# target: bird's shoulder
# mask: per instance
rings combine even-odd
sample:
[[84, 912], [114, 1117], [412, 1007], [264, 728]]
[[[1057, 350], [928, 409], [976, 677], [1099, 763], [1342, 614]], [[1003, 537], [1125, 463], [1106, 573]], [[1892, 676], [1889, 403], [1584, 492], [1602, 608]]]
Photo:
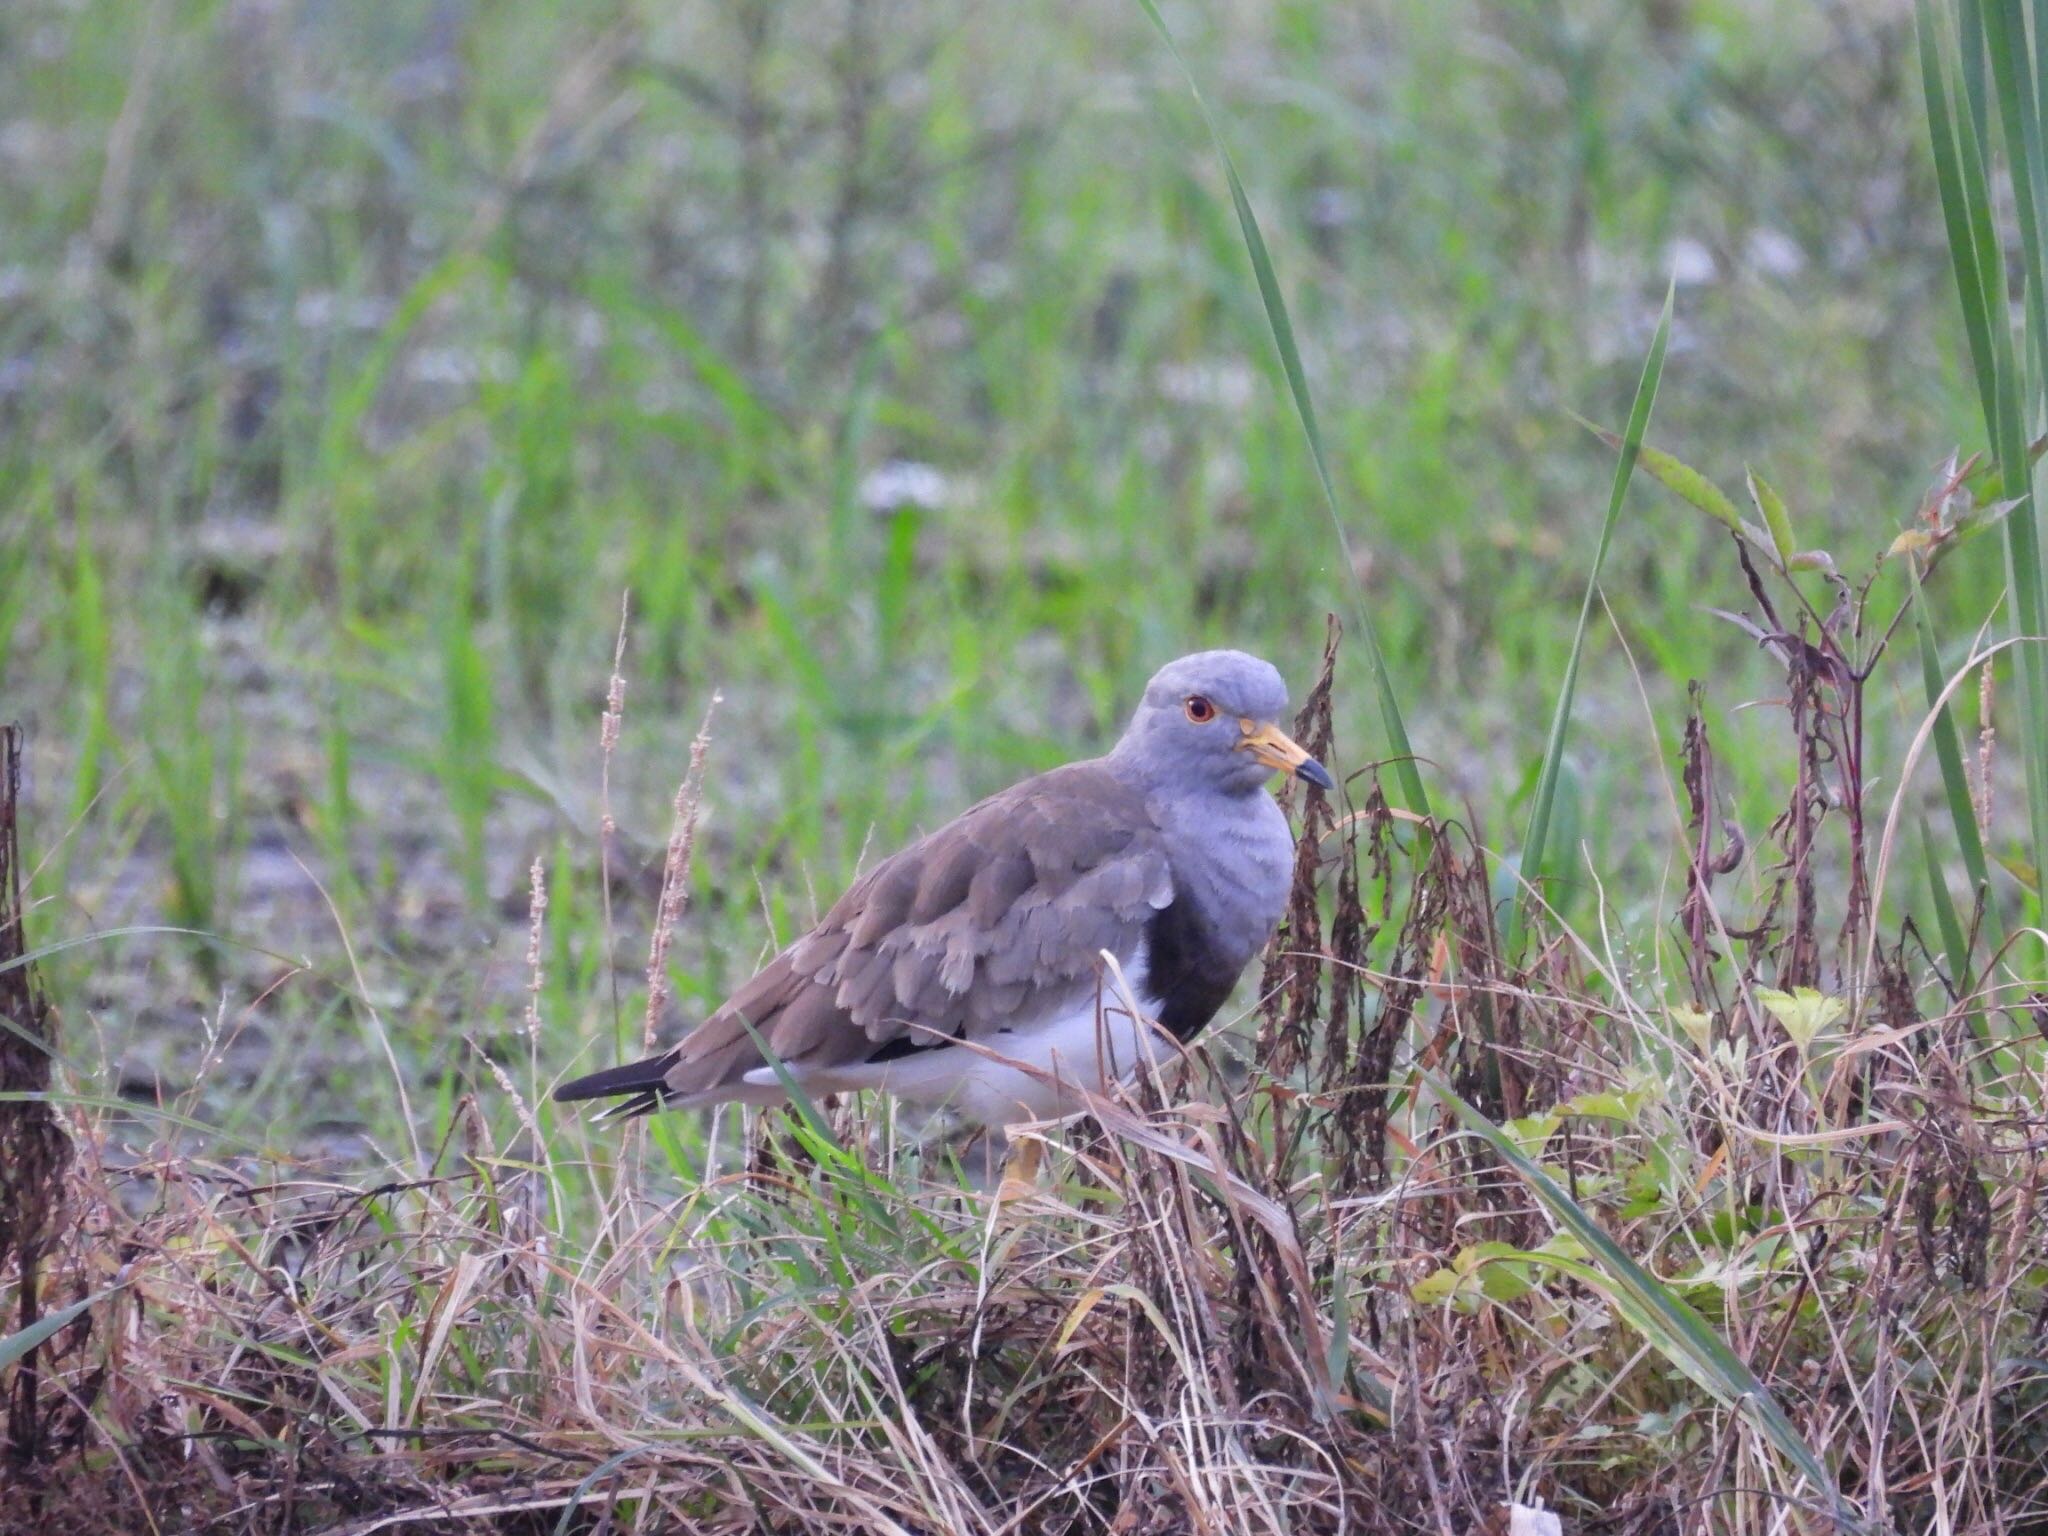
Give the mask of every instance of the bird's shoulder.
[[1056, 898], [1082, 876], [1120, 860], [1144, 862], [1163, 857], [1163, 836], [1144, 795], [1098, 759], [1064, 765], [1021, 781], [989, 797], [885, 859], [854, 882], [821, 922], [820, 929], [846, 927], [862, 945], [889, 931], [959, 913], [977, 925], [996, 922], [1026, 894]]

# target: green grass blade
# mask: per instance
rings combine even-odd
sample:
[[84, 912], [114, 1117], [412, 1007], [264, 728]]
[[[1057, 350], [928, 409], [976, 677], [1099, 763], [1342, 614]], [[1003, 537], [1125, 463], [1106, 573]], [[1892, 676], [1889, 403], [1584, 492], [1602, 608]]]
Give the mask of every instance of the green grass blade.
[[[2040, 216], [2048, 210], [2048, 180], [2044, 180], [2040, 126], [2030, 75], [2018, 65], [2026, 53], [2026, 21], [2017, 0], [1993, 0], [1983, 33], [2001, 123], [2020, 238], [2018, 251], [2033, 377], [2007, 353], [2005, 387], [2000, 390], [1999, 462], [2008, 498], [2030, 495], [2035, 474], [2025, 438], [2025, 423], [2036, 415], [2044, 397], [2043, 360], [2048, 358], [2047, 259]], [[2033, 647], [2025, 647], [2014, 661], [2020, 684], [2024, 764], [2036, 869], [2043, 868], [2048, 849], [2048, 665]], [[2043, 517], [2037, 501], [2020, 508], [2004, 524], [2014, 635], [2048, 635], [2048, 585], [2044, 585]], [[1990, 224], [1989, 145], [1980, 125], [1976, 138], [1984, 160], [1984, 223]], [[1965, 141], [1965, 163], [1972, 147]]]
[[1948, 87], [1953, 75], [1952, 38], [1933, 13], [1929, 0], [1919, 0], [1917, 12], [1924, 91], [1929, 121], [1932, 156], [1970, 354], [1987, 431], [1998, 418], [1997, 387], [1998, 372], [1986, 283], [1963, 173], [1956, 114], [1960, 105]]
[[1958, 10], [1961, 74], [1957, 90], [1970, 115], [1969, 127], [1979, 143], [1987, 142], [1989, 135], [1987, 93], [1985, 89], [1986, 47], [1980, 0], [1959, 0]]
[[301, 494], [312, 493], [327, 504], [320, 510], [335, 546], [334, 596], [338, 613], [352, 618], [362, 611], [365, 567], [376, 532], [370, 504], [365, 498], [363, 477], [348, 471], [351, 460], [359, 453], [362, 430], [411, 337], [437, 303], [488, 267], [481, 257], [460, 250], [442, 259], [411, 286], [361, 362], [350, 373], [339, 372], [329, 400], [312, 464], [304, 467]]
[[91, 1308], [99, 1304], [121, 1288], [121, 1284], [116, 1284], [42, 1317], [32, 1324], [0, 1340], [0, 1372], [8, 1369]]
[[1675, 281], [1670, 285], [1632, 403], [1611, 488], [1610, 499], [1599, 536], [1565, 673], [1558, 695], [1521, 856], [1522, 878], [1513, 889], [1505, 950], [1510, 958], [1520, 949], [1525, 918], [1524, 898], [1528, 885], [1542, 877], [1579, 670], [1606, 554], [1638, 459], [1659, 384], [1667, 348], [1675, 294]]
[[[2044, 182], [2040, 123], [2031, 77], [2024, 67], [2027, 54], [2026, 21], [2019, 0], [1995, 0], [1985, 33], [2007, 152], [2012, 161], [2011, 178], [2020, 237], [2019, 252], [2025, 279], [2025, 315], [2036, 358], [2048, 356], [2048, 309], [2044, 309], [2044, 293], [2048, 293], [2048, 264], [2044, 264], [2040, 214], [2048, 208], [2048, 182]], [[2039, 401], [2042, 380], [2032, 379], [2029, 397]]]
[[1951, 712], [1942, 701], [1946, 680], [1939, 658], [1935, 632], [1917, 572], [1909, 565], [1913, 587], [1913, 605], [1923, 683], [1930, 710], [1935, 712], [1933, 736], [1946, 798], [1960, 853], [1974, 889], [1989, 891], [1988, 868], [1958, 734]]
[[1357, 609], [1358, 628], [1400, 790], [1411, 810], [1427, 816], [1428, 801], [1375, 628], [1358, 580], [1306, 378], [1290, 318], [1263, 235], [1218, 124], [1195, 77], [1154, 0], [1138, 0], [1187, 81], [1223, 167], [1273, 339], [1310, 452]]
[[[2039, 399], [2039, 389], [2026, 389], [2012, 343], [2003, 252], [1994, 222], [1994, 199], [1988, 168], [1985, 52], [2011, 52], [2011, 34], [1997, 41], [2003, 22], [1984, 28], [1978, 7], [1966, 1], [1959, 9], [1959, 33], [1939, 20], [1928, 0], [1921, 0], [1918, 11], [1923, 76], [1937, 178], [1978, 389], [2004, 498], [2027, 501], [2003, 522], [2011, 625], [2016, 637], [2048, 634], [2048, 587], [2044, 587], [2040, 507], [2031, 499], [2033, 471], [2025, 429], [2025, 399]], [[2048, 862], [2048, 665], [2032, 646], [2015, 657], [2029, 822], [2036, 869]], [[2016, 97], [2000, 114], [2016, 132], [2015, 200], [2032, 197], [2038, 182], [2027, 162], [2027, 112], [2018, 71], [2010, 57], [1989, 84]], [[2022, 275], [2030, 279], [2048, 265], [2039, 249], [2041, 229], [2035, 218], [2032, 250], [2022, 254]]]
[[[1963, 11], [1965, 39], [1978, 39], [1964, 50], [1962, 84], [1970, 96], [1970, 110], [1956, 117], [1958, 161], [1992, 346], [1996, 416], [1986, 423], [1999, 466], [2002, 496], [2023, 501], [2032, 493], [2032, 464], [2025, 427], [2021, 371], [2012, 347], [2003, 246], [1994, 221], [1995, 196], [1990, 181], [1979, 8], [1966, 2]], [[2048, 845], [2048, 679], [2041, 659], [2032, 647], [2023, 647], [2015, 658], [2030, 819], [2037, 870]], [[2023, 508], [2003, 521], [2012, 634], [2036, 637], [2048, 631], [2042, 595], [2038, 507]]]
[[258, 955], [298, 970], [313, 970], [314, 966], [309, 958], [267, 948], [202, 929], [160, 924], [142, 924], [108, 928], [51, 942], [0, 963], [0, 973], [39, 963], [46, 958], [84, 947], [131, 937], [166, 936], [192, 939], [223, 948]]
[[1591, 1215], [1500, 1129], [1433, 1074], [1427, 1080], [1473, 1135], [1484, 1141], [1523, 1180], [1556, 1222], [1583, 1243], [1612, 1288], [1610, 1293], [1626, 1317], [1664, 1357], [1724, 1403], [1750, 1417], [1759, 1430], [1822, 1496], [1835, 1518], [1847, 1530], [1861, 1530], [1862, 1522], [1840, 1494], [1827, 1468], [1748, 1366], [1694, 1308], [1630, 1257]]
[[854, 1162], [840, 1142], [808, 1093], [790, 1072], [787, 1066], [749, 1019], [740, 1015], [739, 1021], [764, 1061], [771, 1069], [791, 1106], [795, 1108], [802, 1125], [810, 1134], [813, 1152], [822, 1152], [834, 1161], [852, 1166]]
[[1969, 943], [1943, 874], [1940, 856], [1925, 818], [1920, 818], [1919, 828], [1930, 893], [1944, 950], [1951, 968], [1951, 977], [1958, 995], [1968, 995], [1970, 987]]

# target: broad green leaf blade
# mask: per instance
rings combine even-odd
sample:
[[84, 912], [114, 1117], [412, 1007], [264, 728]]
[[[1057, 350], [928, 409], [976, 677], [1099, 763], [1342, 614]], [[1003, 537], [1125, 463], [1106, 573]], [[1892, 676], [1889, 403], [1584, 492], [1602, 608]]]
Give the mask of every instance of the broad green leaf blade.
[[1273, 339], [1294, 406], [1304, 432], [1357, 609], [1358, 624], [1394, 769], [1409, 810], [1427, 816], [1428, 800], [1387, 669], [1383, 652], [1356, 571], [1292, 324], [1263, 235], [1217, 121], [1193, 73], [1154, 0], [1138, 0], [1185, 77], [1222, 165]]
[[[1987, 421], [2005, 499], [2022, 500], [2032, 495], [2032, 461], [2025, 429], [2025, 401], [2038, 395], [2028, 390], [2012, 345], [2003, 245], [1995, 224], [1995, 195], [1991, 185], [1984, 70], [1985, 44], [1977, 6], [1963, 5], [1964, 40], [1962, 84], [1971, 109], [1956, 118], [1958, 161], [1992, 341], [1996, 417]], [[2029, 811], [2038, 868], [2048, 850], [2048, 666], [2034, 647], [2022, 647], [2015, 658]], [[2029, 514], [2010, 517], [2003, 522], [2012, 633], [2019, 637], [2048, 634], [2048, 613], [2044, 613], [2038, 505]]]
[[11, 1367], [90, 1309], [104, 1301], [122, 1287], [118, 1284], [102, 1290], [41, 1318], [36, 1322], [0, 1340], [0, 1371]]
[[1665, 1358], [1731, 1408], [1749, 1416], [1766, 1439], [1804, 1476], [1845, 1530], [1862, 1530], [1862, 1521], [1842, 1497], [1831, 1474], [1764, 1385], [1719, 1334], [1685, 1300], [1634, 1261], [1590, 1214], [1489, 1120], [1433, 1074], [1425, 1074], [1432, 1087], [1471, 1132], [1485, 1142], [1523, 1180], [1554, 1219], [1580, 1241], [1612, 1286], [1611, 1292], [1626, 1317]]
[[1544, 877], [1547, 845], [1557, 795], [1561, 765], [1568, 739], [1576, 682], [1606, 554], [1640, 453], [1663, 368], [1675, 299], [1675, 278], [1670, 283], [1631, 406], [1607, 508], [1591, 566], [1574, 637], [1554, 712], [1521, 857], [1522, 877], [1513, 888], [1505, 952], [1512, 961], [1522, 945], [1526, 888]]

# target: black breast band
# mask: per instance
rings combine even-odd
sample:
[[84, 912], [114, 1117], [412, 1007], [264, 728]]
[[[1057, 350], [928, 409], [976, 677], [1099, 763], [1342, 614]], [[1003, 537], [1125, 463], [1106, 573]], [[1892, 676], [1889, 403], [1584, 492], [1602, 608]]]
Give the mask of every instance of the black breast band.
[[1154, 915], [1147, 929], [1147, 963], [1144, 989], [1156, 1001], [1158, 1021], [1178, 1039], [1188, 1042], [1210, 1022], [1234, 988], [1243, 964], [1232, 965], [1219, 955], [1186, 901], [1178, 899]]

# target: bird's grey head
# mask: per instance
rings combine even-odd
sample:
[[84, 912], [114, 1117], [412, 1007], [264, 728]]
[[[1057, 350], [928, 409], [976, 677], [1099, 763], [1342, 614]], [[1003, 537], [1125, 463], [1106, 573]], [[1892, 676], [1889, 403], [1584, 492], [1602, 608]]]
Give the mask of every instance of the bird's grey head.
[[1276, 668], [1261, 659], [1236, 650], [1214, 650], [1187, 655], [1162, 667], [1148, 683], [1142, 700], [1111, 757], [1147, 784], [1209, 789], [1242, 795], [1256, 791], [1277, 771], [1290, 772], [1329, 789], [1332, 782], [1327, 772], [1282, 731], [1276, 722], [1287, 706], [1287, 690]]

